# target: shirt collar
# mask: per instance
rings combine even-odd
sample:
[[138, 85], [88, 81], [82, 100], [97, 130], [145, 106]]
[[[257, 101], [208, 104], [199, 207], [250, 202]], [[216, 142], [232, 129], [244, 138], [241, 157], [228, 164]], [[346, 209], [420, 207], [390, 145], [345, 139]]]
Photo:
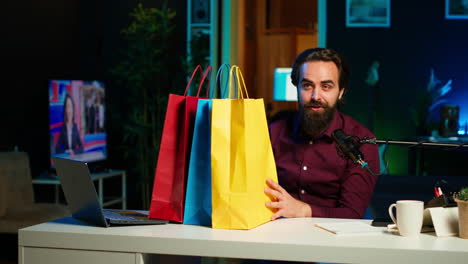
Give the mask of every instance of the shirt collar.
[[321, 134], [328, 136], [330, 139], [332, 136], [332, 134], [334, 130], [338, 129], [342, 129], [342, 125], [340, 121], [340, 114], [337, 109], [337, 111], [335, 111], [334, 116], [327, 129]]

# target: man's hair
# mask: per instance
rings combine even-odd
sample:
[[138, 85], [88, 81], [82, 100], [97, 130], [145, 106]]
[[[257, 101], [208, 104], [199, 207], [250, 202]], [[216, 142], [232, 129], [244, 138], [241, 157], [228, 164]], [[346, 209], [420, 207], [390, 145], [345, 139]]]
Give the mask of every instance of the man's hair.
[[339, 77], [339, 89], [348, 88], [349, 68], [343, 57], [335, 51], [331, 49], [321, 48], [317, 48], [313, 49], [308, 49], [299, 54], [296, 58], [292, 68], [291, 79], [294, 86], [298, 87], [300, 75], [300, 69], [303, 64], [307, 62], [318, 61], [330, 61], [334, 62], [338, 69]]

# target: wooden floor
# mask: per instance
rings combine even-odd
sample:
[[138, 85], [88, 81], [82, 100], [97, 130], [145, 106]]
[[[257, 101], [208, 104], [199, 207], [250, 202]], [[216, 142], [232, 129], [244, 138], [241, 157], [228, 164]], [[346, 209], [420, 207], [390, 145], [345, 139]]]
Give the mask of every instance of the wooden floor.
[[18, 262], [18, 243], [17, 234], [0, 234], [0, 243], [3, 245], [2, 248], [0, 256], [0, 264], [17, 264]]
[[19, 263], [15, 260], [1, 260], [0, 258], [0, 264], [16, 264]]

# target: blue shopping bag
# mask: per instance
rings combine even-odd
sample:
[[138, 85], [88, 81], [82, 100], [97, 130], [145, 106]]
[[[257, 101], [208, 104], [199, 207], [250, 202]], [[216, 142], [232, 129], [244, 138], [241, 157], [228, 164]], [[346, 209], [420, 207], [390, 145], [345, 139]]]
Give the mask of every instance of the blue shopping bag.
[[187, 185], [184, 218], [183, 224], [202, 225], [211, 226], [211, 162], [210, 153], [211, 145], [210, 118], [212, 101], [207, 99], [203, 99], [198, 101], [191, 152]]
[[[185, 207], [183, 224], [211, 226], [212, 203], [211, 199], [211, 117], [212, 99], [200, 99], [198, 103], [194, 127], [192, 142], [187, 180]], [[216, 88], [219, 88], [219, 95], [217, 89], [210, 89], [209, 98], [227, 97], [227, 90], [221, 88], [227, 88], [228, 83], [222, 84], [222, 75], [225, 70], [229, 73], [230, 65], [224, 63], [218, 71], [216, 79]]]

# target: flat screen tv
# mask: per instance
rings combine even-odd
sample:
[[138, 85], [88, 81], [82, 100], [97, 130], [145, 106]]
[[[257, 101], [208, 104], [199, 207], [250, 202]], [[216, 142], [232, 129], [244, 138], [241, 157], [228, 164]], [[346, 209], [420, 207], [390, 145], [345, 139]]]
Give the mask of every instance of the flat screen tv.
[[[49, 115], [50, 149], [51, 157], [60, 157], [87, 162], [94, 162], [106, 160], [107, 156], [105, 118], [105, 88], [103, 82], [99, 81], [69, 80], [49, 80]], [[55, 167], [51, 159], [51, 167]]]

